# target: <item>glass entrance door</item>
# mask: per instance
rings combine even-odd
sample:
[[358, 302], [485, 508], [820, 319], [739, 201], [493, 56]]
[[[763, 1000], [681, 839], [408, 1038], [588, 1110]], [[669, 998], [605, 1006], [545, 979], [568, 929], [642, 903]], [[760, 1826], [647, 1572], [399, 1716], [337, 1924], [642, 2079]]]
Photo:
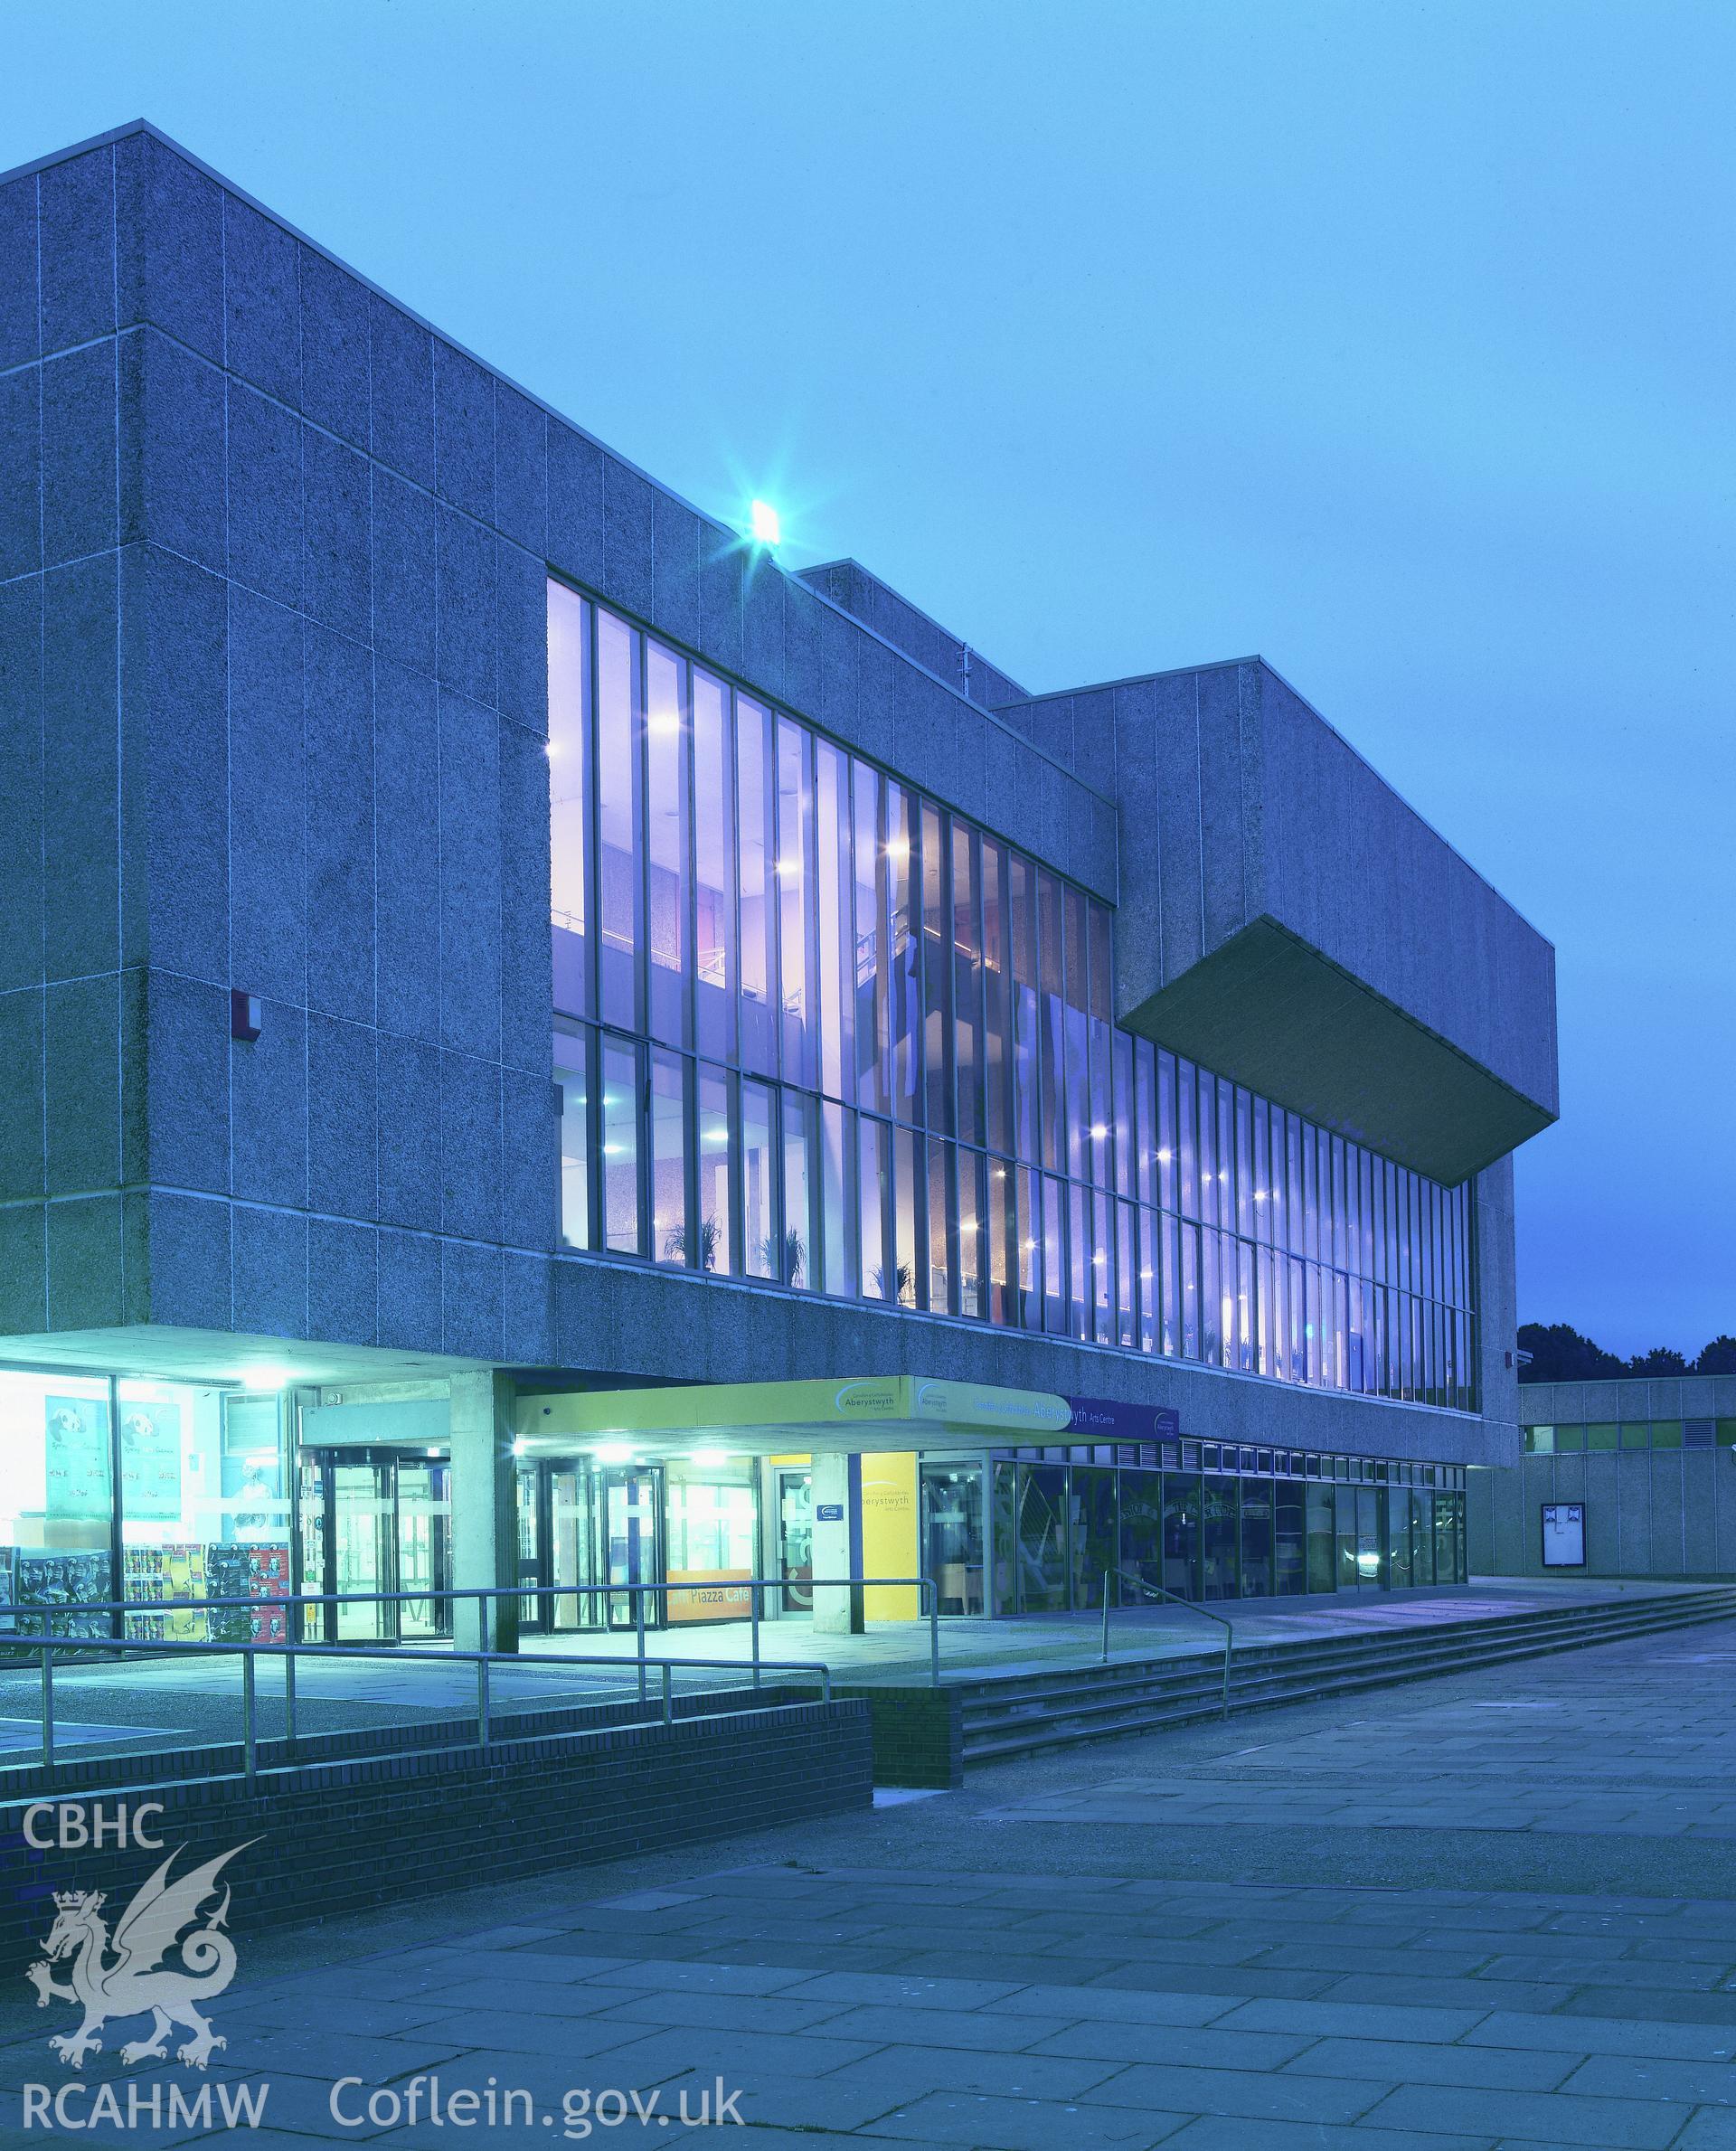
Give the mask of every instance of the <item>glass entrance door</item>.
[[[609, 1627], [632, 1629], [637, 1624], [636, 1599], [643, 1599], [643, 1618], [646, 1627], [660, 1626], [664, 1618], [661, 1602], [662, 1559], [659, 1524], [662, 1506], [661, 1467], [634, 1467], [605, 1471], [601, 1477], [602, 1522], [608, 1583], [611, 1588], [606, 1600]], [[642, 1590], [618, 1587], [651, 1587]]]
[[[442, 1592], [451, 1589], [449, 1462], [431, 1460], [405, 1461], [396, 1467], [398, 1589], [406, 1591]], [[431, 1597], [404, 1600], [398, 1607], [400, 1636], [406, 1640], [427, 1640], [451, 1633], [450, 1600]]]
[[983, 1478], [980, 1467], [958, 1467], [923, 1463], [920, 1471], [920, 1524], [923, 1574], [934, 1583], [940, 1614], [981, 1614], [984, 1609]]
[[813, 1608], [813, 1527], [811, 1472], [806, 1469], [778, 1468], [777, 1479], [778, 1552], [779, 1574], [783, 1581], [782, 1606], [786, 1612], [811, 1612]]
[[[378, 1642], [437, 1638], [451, 1635], [451, 1601], [432, 1595], [451, 1587], [450, 1464], [446, 1459], [401, 1456], [394, 1451], [325, 1449], [303, 1450], [297, 1473], [302, 1590], [334, 1600], [303, 1614], [302, 1633], [307, 1640]], [[401, 1590], [429, 1595], [400, 1602], [388, 1596]]]
[[389, 1592], [395, 1589], [391, 1466], [334, 1460], [329, 1469], [332, 1501], [330, 1577], [324, 1589], [341, 1595], [329, 1632], [336, 1641], [396, 1640], [398, 1607], [383, 1600], [348, 1602], [343, 1594]]
[[606, 1625], [600, 1593], [576, 1588], [598, 1584], [597, 1534], [590, 1470], [582, 1459], [520, 1463], [517, 1478], [519, 1577], [527, 1592], [522, 1602], [521, 1627], [531, 1633], [569, 1633]]

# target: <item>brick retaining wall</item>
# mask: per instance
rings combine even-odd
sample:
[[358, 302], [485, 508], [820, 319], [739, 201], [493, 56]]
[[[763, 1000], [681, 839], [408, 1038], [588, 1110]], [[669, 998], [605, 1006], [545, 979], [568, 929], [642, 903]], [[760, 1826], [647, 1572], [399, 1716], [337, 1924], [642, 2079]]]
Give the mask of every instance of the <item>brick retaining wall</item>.
[[[250, 1791], [241, 1778], [140, 1787], [108, 1798], [163, 1803], [150, 1834], [184, 1847], [176, 1872], [252, 1838], [260, 1839], [223, 1872], [233, 1895], [229, 1928], [241, 1944], [256, 1927], [348, 1912], [456, 1887], [511, 1880], [871, 1805], [873, 1776], [869, 1711], [858, 1701], [837, 1701], [526, 1739], [501, 1738], [488, 1746], [361, 1756], [262, 1773]], [[120, 1904], [166, 1854], [137, 1847], [36, 1851], [23, 1837], [24, 1800], [0, 1805], [0, 1972], [33, 1962], [52, 1919], [52, 1891], [101, 1888]], [[53, 1835], [53, 1818], [42, 1818], [36, 1835]]]

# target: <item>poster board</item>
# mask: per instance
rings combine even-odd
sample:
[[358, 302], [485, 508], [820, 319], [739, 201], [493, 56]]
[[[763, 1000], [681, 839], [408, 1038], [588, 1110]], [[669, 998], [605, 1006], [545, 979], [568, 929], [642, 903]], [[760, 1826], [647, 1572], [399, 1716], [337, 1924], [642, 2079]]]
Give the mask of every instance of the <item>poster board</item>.
[[1586, 1564], [1585, 1538], [1585, 1505], [1580, 1502], [1542, 1504], [1542, 1559], [1544, 1569], [1583, 1568]]

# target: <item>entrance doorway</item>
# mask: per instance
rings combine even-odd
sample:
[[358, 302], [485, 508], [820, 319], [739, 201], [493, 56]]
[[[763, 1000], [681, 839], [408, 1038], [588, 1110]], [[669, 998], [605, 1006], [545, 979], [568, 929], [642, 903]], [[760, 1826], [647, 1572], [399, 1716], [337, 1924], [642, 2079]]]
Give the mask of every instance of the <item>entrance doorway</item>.
[[921, 1573], [933, 1582], [940, 1614], [973, 1615], [984, 1612], [983, 1476], [980, 1466], [958, 1467], [923, 1462], [919, 1472]]
[[811, 1472], [807, 1469], [778, 1467], [777, 1474], [778, 1560], [782, 1586], [782, 1609], [787, 1612], [811, 1613], [813, 1607], [813, 1516]]
[[569, 1633], [602, 1627], [605, 1615], [599, 1592], [578, 1588], [598, 1584], [593, 1486], [590, 1469], [582, 1459], [520, 1465], [517, 1476], [519, 1580], [523, 1586], [555, 1587], [540, 1592], [529, 1590], [521, 1604], [521, 1632], [546, 1634]]
[[[611, 1587], [604, 1599], [609, 1628], [634, 1629], [641, 1618], [647, 1628], [664, 1625], [662, 1537], [663, 1470], [659, 1465], [607, 1468], [599, 1475], [606, 1574], [602, 1580]], [[642, 1613], [636, 1609], [636, 1601], [643, 1599]], [[644, 1586], [650, 1589], [616, 1589]]]
[[[297, 1511], [300, 1522], [301, 1588], [310, 1593], [340, 1595], [340, 1601], [303, 1610], [303, 1639], [330, 1642], [418, 1642], [452, 1635], [451, 1600], [433, 1595], [451, 1588], [450, 1465], [448, 1459], [410, 1457], [390, 1450], [313, 1448], [300, 1455]], [[350, 1598], [349, 1594], [429, 1593], [402, 1600]]]

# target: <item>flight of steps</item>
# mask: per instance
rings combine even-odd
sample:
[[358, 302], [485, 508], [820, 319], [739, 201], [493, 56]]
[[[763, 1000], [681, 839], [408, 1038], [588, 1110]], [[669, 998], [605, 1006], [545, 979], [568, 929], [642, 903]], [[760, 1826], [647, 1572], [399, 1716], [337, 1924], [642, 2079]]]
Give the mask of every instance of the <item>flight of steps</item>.
[[[1563, 1650], [1645, 1636], [1736, 1617], [1736, 1590], [1712, 1588], [1542, 1609], [1519, 1614], [1314, 1640], [1236, 1646], [1231, 1663], [1230, 1709], [1234, 1713], [1486, 1666]], [[963, 1752], [967, 1766], [1085, 1741], [1131, 1735], [1218, 1718], [1222, 1710], [1222, 1657], [1219, 1650], [1184, 1659], [1132, 1660], [948, 1684], [962, 1687]]]

